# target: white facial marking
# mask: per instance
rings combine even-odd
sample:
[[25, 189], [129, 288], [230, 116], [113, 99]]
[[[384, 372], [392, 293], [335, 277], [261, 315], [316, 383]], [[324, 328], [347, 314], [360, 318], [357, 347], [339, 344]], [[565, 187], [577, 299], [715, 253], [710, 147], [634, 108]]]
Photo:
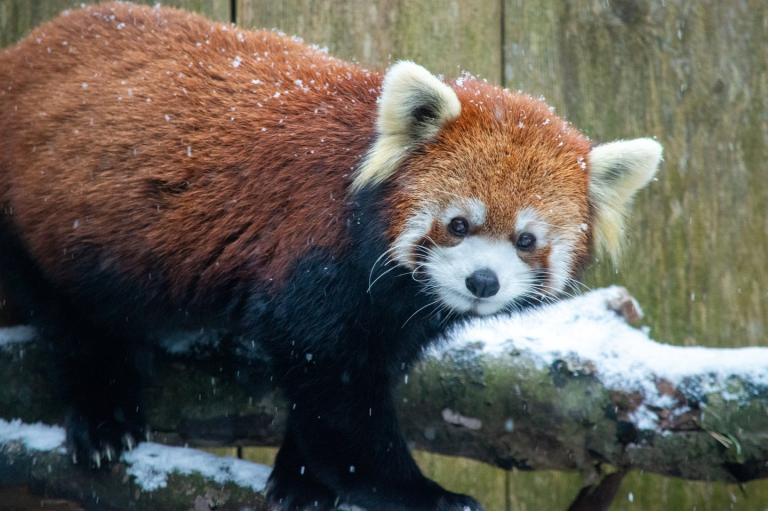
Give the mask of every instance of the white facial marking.
[[464, 217], [469, 221], [472, 226], [480, 226], [486, 221], [486, 206], [482, 201], [472, 198], [468, 198], [452, 203], [443, 213], [440, 218], [446, 226], [453, 218], [460, 217]]
[[457, 217], [464, 217], [474, 226], [481, 226], [486, 220], [486, 207], [482, 201], [472, 198], [459, 198], [451, 203], [442, 213], [438, 214], [438, 208], [425, 205], [414, 214], [407, 222], [404, 230], [398, 237], [392, 247], [392, 257], [401, 264], [412, 269], [416, 268], [417, 264], [413, 260], [414, 251], [417, 245], [431, 230], [434, 220], [438, 218], [447, 227], [451, 220]]
[[564, 290], [570, 279], [571, 266], [573, 262], [573, 244], [565, 241], [561, 241], [557, 243], [553, 243], [549, 258], [549, 283], [547, 284], [551, 289], [547, 290], [554, 293], [558, 293]]
[[392, 253], [392, 258], [400, 264], [405, 266], [413, 270], [417, 265], [413, 259], [414, 251], [418, 245], [417, 245], [429, 232], [436, 216], [432, 210], [425, 206], [415, 214], [409, 218], [403, 231], [396, 239], [391, 249]]
[[548, 261], [549, 277], [544, 290], [545, 294], [557, 294], [564, 290], [570, 278], [571, 266], [573, 262], [573, 249], [575, 245], [575, 240], [573, 235], [568, 236], [555, 226], [547, 223], [539, 213], [531, 209], [524, 209], [518, 213], [516, 224], [516, 233], [529, 232], [536, 236], [538, 246], [543, 247], [550, 246], [550, 251]]
[[[454, 310], [465, 312], [471, 311], [481, 315], [491, 314], [500, 311], [516, 299], [526, 295], [533, 283], [534, 274], [530, 267], [520, 259], [514, 246], [509, 240], [497, 240], [480, 236], [468, 236], [459, 245], [452, 247], [434, 247], [432, 254], [425, 266], [429, 278], [442, 302]], [[493, 296], [485, 298], [478, 298], [471, 293], [466, 284], [466, 279], [476, 271], [488, 268], [496, 274], [499, 284], [499, 292]]]
[[549, 242], [549, 231], [547, 223], [541, 217], [537, 212], [531, 209], [523, 209], [518, 213], [515, 228], [515, 234], [518, 236], [524, 232], [532, 233], [536, 238], [538, 246], [546, 246]]
[[[440, 212], [437, 207], [424, 206], [406, 222], [406, 226], [391, 248], [393, 259], [412, 270], [418, 269], [426, 274], [430, 287], [444, 305], [455, 311], [487, 315], [501, 311], [519, 299], [530, 297], [537, 298], [542, 294], [552, 296], [562, 292], [568, 284], [577, 236], [568, 234], [562, 229], [547, 222], [540, 213], [532, 209], [524, 209], [518, 213], [514, 232], [501, 240], [479, 235], [470, 235], [464, 238], [456, 246], [439, 246], [419, 247], [419, 243], [428, 236], [436, 218], [446, 228], [453, 218], [464, 217], [474, 226], [481, 226], [486, 220], [486, 205], [478, 199], [467, 198], [454, 201]], [[539, 268], [533, 268], [522, 259], [515, 245], [513, 234], [518, 236], [524, 232], [535, 235], [537, 249], [549, 247], [548, 276], [542, 289], [537, 289], [536, 273]], [[495, 295], [483, 298], [476, 297], [467, 286], [467, 278], [477, 271], [484, 269], [492, 271], [498, 279], [499, 289]], [[417, 262], [413, 256], [419, 251], [423, 262]]]

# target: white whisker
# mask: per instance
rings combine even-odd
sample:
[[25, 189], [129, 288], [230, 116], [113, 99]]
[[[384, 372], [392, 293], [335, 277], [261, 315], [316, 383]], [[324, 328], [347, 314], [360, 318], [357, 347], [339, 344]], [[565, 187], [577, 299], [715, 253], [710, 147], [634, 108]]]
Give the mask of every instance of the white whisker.
[[371, 289], [375, 283], [379, 280], [384, 276], [399, 267], [399, 265], [396, 265], [380, 274], [372, 283], [370, 283], [366, 293], [370, 293]]
[[[371, 282], [372, 276], [376, 266], [380, 260], [384, 257], [389, 253], [395, 249], [395, 247], [390, 247], [390, 248], [384, 251], [376, 260], [373, 264], [370, 271], [369, 276], [369, 283], [368, 292], [370, 292], [370, 290], [373, 284]], [[385, 262], [384, 266], [385, 266], [390, 263], [389, 262]]]
[[434, 305], [438, 303], [437, 299], [436, 301], [431, 302], [424, 306], [420, 308], [409, 317], [404, 323], [401, 328], [404, 328], [407, 323], [417, 314], [424, 309], [430, 306]]

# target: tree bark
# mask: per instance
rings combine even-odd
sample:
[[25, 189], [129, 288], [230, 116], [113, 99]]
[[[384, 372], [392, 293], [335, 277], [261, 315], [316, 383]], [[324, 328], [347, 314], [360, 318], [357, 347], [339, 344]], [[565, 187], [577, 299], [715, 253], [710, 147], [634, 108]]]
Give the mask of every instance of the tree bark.
[[[579, 350], [547, 355], [537, 346], [547, 339], [513, 340], [495, 345], [473, 330], [453, 335], [412, 371], [399, 390], [401, 420], [412, 448], [476, 459], [506, 469], [580, 471], [588, 487], [608, 473], [596, 490], [582, 492], [584, 499], [615, 493], [621, 478], [610, 473], [638, 470], [695, 480], [739, 482], [768, 477], [768, 385], [748, 371], [716, 374], [709, 368], [674, 381], [650, 368], [643, 381], [631, 383], [608, 378], [606, 360], [586, 358]], [[199, 446], [246, 445], [278, 446], [287, 410], [262, 360], [242, 355], [242, 343], [226, 338], [218, 340], [214, 348], [197, 348], [182, 354], [158, 353], [149, 409], [156, 442]], [[52, 494], [86, 501], [96, 494], [117, 509], [127, 509], [151, 499], [159, 509], [193, 508], [197, 497], [219, 499], [219, 510], [248, 503], [256, 509], [261, 501], [256, 492], [214, 483], [200, 476], [173, 476], [164, 492], [183, 497], [183, 505], [167, 496], [139, 490], [121, 462], [107, 474], [71, 470], [68, 457], [60, 452], [29, 452], [16, 443], [0, 444], [0, 484], [31, 482]], [[50, 388], [43, 343], [8, 341], [10, 330], [5, 329], [6, 344], [0, 344], [0, 418], [61, 424], [64, 410]], [[613, 355], [607, 362], [620, 366], [629, 361], [635, 342], [653, 343], [623, 321], [605, 323], [608, 316], [636, 322], [640, 309], [622, 288], [609, 288], [565, 303], [575, 313], [573, 331], [617, 329], [602, 333], [630, 351]], [[688, 363], [705, 349], [676, 347], [674, 365]], [[753, 348], [747, 353], [754, 364], [768, 363], [768, 348]], [[726, 364], [738, 350], [720, 350], [713, 353]], [[555, 322], [562, 311], [554, 310], [540, 322]], [[30, 335], [16, 330], [18, 339]], [[505, 336], [502, 323], [498, 335]]]

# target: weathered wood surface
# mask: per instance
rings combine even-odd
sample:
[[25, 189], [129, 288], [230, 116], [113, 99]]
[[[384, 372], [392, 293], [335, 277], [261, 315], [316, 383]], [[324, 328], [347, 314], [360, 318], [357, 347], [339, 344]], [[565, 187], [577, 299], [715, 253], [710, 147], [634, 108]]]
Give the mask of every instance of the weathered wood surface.
[[421, 0], [415, 1], [399, 0], [359, 1], [339, 0], [285, 0], [278, 2], [266, 2], [250, 0], [237, 0], [237, 23], [244, 28], [275, 28], [301, 37], [307, 42], [328, 47], [331, 54], [347, 59], [355, 59], [365, 66], [383, 68], [400, 59], [412, 60], [448, 77], [456, 77], [466, 70], [497, 84], [501, 83], [502, 31], [501, 3], [497, 0]]
[[597, 141], [655, 135], [665, 148], [665, 162], [656, 182], [640, 194], [631, 225], [631, 245], [617, 275], [609, 264], [602, 264], [585, 279], [593, 286], [616, 282], [629, 287], [645, 307], [646, 319], [657, 339], [665, 342], [717, 346], [765, 345], [768, 331], [768, 179], [768, 5], [764, 0], [615, 0], [609, 1], [505, 0], [505, 80], [507, 87], [545, 96], [549, 104]]
[[[57, 15], [64, 10], [76, 8], [82, 4], [101, 3], [93, 0], [0, 0], [0, 47], [10, 45], [24, 36], [33, 28]], [[161, 5], [179, 7], [203, 13], [211, 19], [227, 22], [231, 21], [231, 0], [163, 0]], [[134, 3], [156, 4], [155, 0], [134, 0]]]

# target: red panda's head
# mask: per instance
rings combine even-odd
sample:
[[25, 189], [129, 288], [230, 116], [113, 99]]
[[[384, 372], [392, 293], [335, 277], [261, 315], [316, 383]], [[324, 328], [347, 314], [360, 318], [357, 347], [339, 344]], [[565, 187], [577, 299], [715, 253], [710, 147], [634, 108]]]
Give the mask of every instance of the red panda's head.
[[561, 293], [586, 262], [594, 245], [616, 259], [621, 249], [624, 225], [634, 194], [653, 178], [661, 158], [662, 147], [650, 138], [596, 145], [556, 115], [541, 100], [500, 89], [474, 79], [459, 79], [447, 86], [419, 65], [403, 61], [390, 68], [383, 81], [377, 123], [377, 139], [360, 168], [353, 184], [353, 192], [372, 185], [386, 184], [385, 210], [389, 220], [390, 262], [402, 265], [424, 281], [439, 303], [454, 311], [486, 315]]

